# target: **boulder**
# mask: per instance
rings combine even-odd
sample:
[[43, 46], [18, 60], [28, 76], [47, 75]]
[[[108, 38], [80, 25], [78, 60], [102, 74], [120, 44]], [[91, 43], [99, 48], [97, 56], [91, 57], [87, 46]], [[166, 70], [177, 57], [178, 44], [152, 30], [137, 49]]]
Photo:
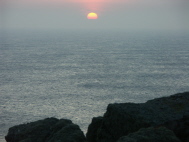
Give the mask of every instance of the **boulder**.
[[71, 120], [63, 119], [50, 118], [46, 118], [46, 119], [33, 122], [25, 124], [18, 125], [10, 128], [9, 129], [7, 136], [5, 136], [6, 141], [9, 142], [86, 142], [86, 139], [83, 133], [80, 129], [78, 125], [74, 124], [73, 124]]
[[[145, 103], [135, 104], [137, 103], [124, 103], [116, 104], [118, 103], [108, 105], [107, 110], [103, 117], [99, 120], [96, 120], [100, 118], [93, 118], [92, 122], [88, 128], [87, 137], [88, 142], [115, 142], [121, 137], [137, 131], [142, 128], [155, 127], [156, 127], [163, 124], [167, 122], [183, 119], [184, 116], [188, 114], [189, 110], [189, 92], [184, 92], [186, 93], [181, 93], [166, 97], [159, 98], [148, 101]], [[94, 124], [98, 122], [98, 126]]]
[[117, 142], [181, 142], [175, 135], [172, 131], [164, 127], [155, 128], [151, 127], [149, 128], [142, 128], [138, 131], [133, 133], [131, 133], [126, 136], [120, 138]]

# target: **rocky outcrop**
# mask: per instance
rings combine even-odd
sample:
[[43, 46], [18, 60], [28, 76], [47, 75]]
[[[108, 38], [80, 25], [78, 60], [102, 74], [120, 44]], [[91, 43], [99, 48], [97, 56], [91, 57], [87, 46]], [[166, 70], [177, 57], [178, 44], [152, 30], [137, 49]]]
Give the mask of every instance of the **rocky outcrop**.
[[[174, 131], [177, 136], [184, 142], [189, 142], [185, 141], [186, 137], [182, 139], [182, 135], [175, 132], [175, 130], [183, 130], [185, 134], [183, 135], [188, 135], [188, 119], [189, 109], [189, 92], [184, 92], [186, 93], [181, 93], [177, 94], [167, 97], [159, 98], [152, 100], [148, 101], [145, 103], [137, 104], [133, 103], [111, 104], [108, 105], [107, 110], [103, 117], [99, 117], [93, 118], [92, 122], [89, 126], [87, 134], [87, 138], [88, 142], [116, 142], [119, 138], [135, 132], [142, 128], [165, 126], [170, 129]], [[172, 125], [175, 125], [178, 121], [178, 125], [173, 127]], [[185, 126], [180, 126], [181, 123]], [[170, 122], [169, 127], [167, 126]]]
[[175, 135], [172, 131], [164, 127], [155, 128], [151, 127], [149, 128], [142, 128], [138, 131], [134, 133], [129, 134], [126, 136], [120, 138], [117, 142], [181, 142]]
[[71, 120], [63, 119], [50, 118], [16, 126], [10, 128], [8, 133], [5, 137], [7, 142], [86, 142], [87, 137], [87, 142], [189, 142], [189, 92], [185, 92], [166, 97], [159, 98], [148, 101], [146, 103], [142, 103], [138, 104], [134, 103], [109, 104], [106, 112], [103, 117], [94, 117], [91, 124], [89, 125], [87, 134], [85, 139], [84, 133], [80, 130], [79, 125], [73, 124]]
[[7, 142], [86, 142], [86, 139], [83, 133], [80, 129], [78, 125], [74, 124], [73, 124], [71, 120], [63, 119], [59, 119], [61, 120], [54, 118], [46, 118], [48, 119], [40, 120], [38, 121], [20, 125], [10, 128], [7, 136], [5, 136], [5, 138]]

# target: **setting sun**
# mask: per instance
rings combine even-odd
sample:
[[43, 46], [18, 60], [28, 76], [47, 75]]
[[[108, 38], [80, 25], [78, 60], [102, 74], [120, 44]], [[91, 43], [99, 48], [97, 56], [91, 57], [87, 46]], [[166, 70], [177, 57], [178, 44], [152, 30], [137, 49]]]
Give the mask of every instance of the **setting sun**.
[[87, 17], [89, 19], [98, 19], [98, 15], [95, 13], [92, 12], [88, 14]]

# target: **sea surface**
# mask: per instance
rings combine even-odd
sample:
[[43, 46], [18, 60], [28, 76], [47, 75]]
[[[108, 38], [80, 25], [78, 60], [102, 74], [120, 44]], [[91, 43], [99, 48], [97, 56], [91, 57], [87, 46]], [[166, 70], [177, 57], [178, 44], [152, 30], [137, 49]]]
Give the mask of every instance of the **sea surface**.
[[6, 32], [0, 34], [0, 123], [0, 141], [4, 142], [4, 136], [8, 133], [8, 127], [49, 117], [63, 118], [70, 119], [75, 123], [86, 133], [88, 125], [93, 117], [100, 116], [104, 114], [109, 103], [115, 103], [130, 102], [141, 103], [154, 98], [171, 95], [180, 92], [189, 91], [189, 34], [185, 33], [135, 32], [88, 31], [32, 31], [14, 31]]

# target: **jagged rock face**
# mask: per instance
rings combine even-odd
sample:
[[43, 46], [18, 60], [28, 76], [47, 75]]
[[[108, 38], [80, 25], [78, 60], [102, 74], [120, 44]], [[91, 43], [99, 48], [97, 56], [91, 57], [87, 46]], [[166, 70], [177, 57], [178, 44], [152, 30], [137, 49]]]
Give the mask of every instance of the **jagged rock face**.
[[71, 120], [63, 119], [59, 119], [61, 120], [54, 118], [48, 118], [46, 119], [33, 122], [27, 124], [23, 124], [10, 128], [7, 136], [5, 136], [5, 138], [7, 142], [86, 142], [86, 139], [83, 133], [80, 129], [78, 125], [73, 124]]
[[136, 132], [120, 138], [117, 142], [181, 142], [175, 135], [173, 132], [168, 129], [164, 127], [156, 128], [152, 128], [153, 127], [149, 128], [143, 128]]
[[[165, 97], [152, 100], [148, 101], [145, 103], [138, 104], [132, 103], [112, 104], [108, 105], [107, 110], [103, 117], [101, 119], [100, 125], [98, 125], [98, 127], [93, 124], [97, 118], [93, 118], [93, 121], [89, 128], [88, 127], [87, 138], [88, 142], [115, 142], [121, 137], [137, 131], [141, 128], [146, 128], [151, 126], [155, 127], [170, 121], [182, 119], [189, 111], [189, 92], [185, 92], [187, 93], [182, 93], [173, 95], [169, 97]], [[94, 126], [96, 127], [91, 127]], [[92, 129], [94, 128], [95, 130]]]

